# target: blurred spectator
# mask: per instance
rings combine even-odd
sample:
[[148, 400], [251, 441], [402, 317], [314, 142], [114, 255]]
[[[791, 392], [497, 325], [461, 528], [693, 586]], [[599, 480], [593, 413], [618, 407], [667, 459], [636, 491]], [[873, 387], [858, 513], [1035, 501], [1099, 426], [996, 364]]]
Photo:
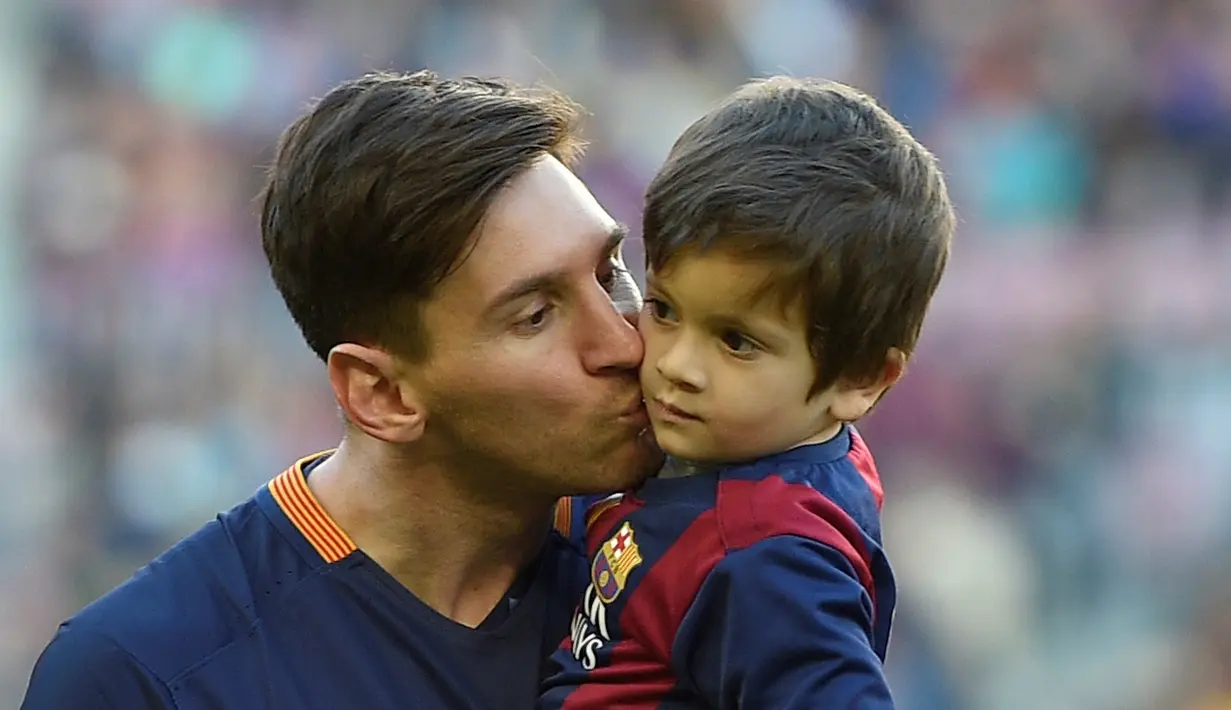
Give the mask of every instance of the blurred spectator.
[[[1195, 583], [1231, 552], [1231, 304], [1223, 285], [1231, 264], [1231, 9], [1225, 0], [402, 0], [18, 0], [34, 18], [38, 101], [21, 143], [18, 221], [33, 325], [26, 345], [38, 356], [0, 433], [12, 471], [0, 478], [20, 505], [0, 530], [7, 551], [0, 556], [0, 698], [19, 698], [30, 666], [58, 619], [119, 581], [181, 534], [248, 494], [292, 459], [335, 441], [338, 420], [311, 358], [270, 286], [259, 250], [252, 199], [276, 133], [313, 97], [341, 78], [374, 68], [434, 68], [447, 73], [497, 73], [555, 84], [588, 105], [593, 145], [580, 170], [607, 208], [638, 231], [641, 190], [684, 125], [749, 75], [783, 72], [852, 81], [879, 97], [942, 156], [964, 221], [953, 260], [910, 374], [865, 427], [887, 480], [886, 526], [904, 597], [889, 669], [905, 710], [1218, 710], [1231, 707], [1231, 628], [1226, 579]], [[627, 256], [639, 271], [642, 251], [634, 241]]]

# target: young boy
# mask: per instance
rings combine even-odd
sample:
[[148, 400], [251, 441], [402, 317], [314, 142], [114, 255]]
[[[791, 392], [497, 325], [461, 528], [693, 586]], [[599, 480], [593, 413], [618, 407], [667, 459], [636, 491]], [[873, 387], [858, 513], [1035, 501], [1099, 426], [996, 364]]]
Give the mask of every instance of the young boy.
[[882, 669], [895, 602], [894, 580], [880, 542], [881, 485], [870, 452], [851, 424], [867, 413], [902, 374], [945, 266], [955, 219], [936, 160], [902, 126], [864, 94], [841, 84], [780, 77], [749, 83], [686, 130], [648, 189], [644, 229], [648, 264], [646, 304], [638, 322], [647, 347], [640, 377], [656, 438], [670, 458], [662, 472], [635, 491], [597, 504], [587, 518], [592, 580], [574, 617], [571, 635], [553, 657], [540, 701], [541, 708], [892, 708]]

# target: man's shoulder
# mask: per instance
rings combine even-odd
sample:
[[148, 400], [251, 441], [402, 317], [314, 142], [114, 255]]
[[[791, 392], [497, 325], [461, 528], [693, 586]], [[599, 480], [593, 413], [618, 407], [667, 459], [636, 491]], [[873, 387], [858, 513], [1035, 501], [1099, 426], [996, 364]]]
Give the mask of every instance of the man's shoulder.
[[82, 609], [62, 624], [56, 641], [76, 649], [78, 654], [124, 654], [165, 682], [250, 630], [262, 611], [255, 592], [273, 559], [261, 560], [273, 540], [271, 527], [254, 500], [249, 499], [182, 539], [115, 588]]
[[61, 626], [53, 640], [42, 652], [34, 668], [21, 706], [22, 710], [51, 710], [57, 708], [94, 708], [127, 707], [137, 709], [171, 708], [174, 704], [164, 678], [99, 630], [75, 625], [69, 622]]

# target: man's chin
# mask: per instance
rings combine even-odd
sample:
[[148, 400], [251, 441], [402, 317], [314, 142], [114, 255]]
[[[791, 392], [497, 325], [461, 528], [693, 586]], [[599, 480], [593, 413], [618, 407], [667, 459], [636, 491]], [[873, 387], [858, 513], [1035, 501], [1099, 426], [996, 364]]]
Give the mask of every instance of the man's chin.
[[661, 469], [665, 459], [665, 454], [659, 446], [652, 429], [648, 427], [639, 434], [636, 442], [637, 452], [637, 460], [634, 466], [630, 467], [633, 473], [630, 481], [626, 487], [634, 487], [655, 474]]
[[656, 472], [661, 466], [665, 457], [665, 454], [659, 445], [652, 428], [648, 427], [638, 435], [637, 444], [644, 452], [651, 465], [651, 469], [647, 476]]
[[657, 473], [661, 468], [665, 458], [651, 430], [647, 428], [632, 442], [627, 442], [619, 449], [610, 453], [601, 467], [596, 477], [590, 480], [593, 486], [583, 491], [578, 491], [576, 495], [590, 495], [615, 493], [635, 488], [647, 478]]

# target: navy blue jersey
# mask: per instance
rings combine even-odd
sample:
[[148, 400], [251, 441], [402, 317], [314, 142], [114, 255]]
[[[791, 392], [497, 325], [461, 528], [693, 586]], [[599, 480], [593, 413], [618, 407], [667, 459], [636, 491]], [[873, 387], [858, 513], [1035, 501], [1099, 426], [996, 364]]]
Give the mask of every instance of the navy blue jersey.
[[572, 621], [570, 635], [553, 656], [539, 705], [541, 709], [642, 708], [799, 709], [834, 708], [887, 709], [893, 707], [883, 670], [896, 594], [892, 572], [882, 549], [879, 518], [881, 487], [871, 455], [854, 429], [846, 426], [835, 438], [711, 473], [648, 480], [639, 490], [595, 505], [586, 536], [591, 558], [591, 578]]
[[430, 609], [355, 546], [310, 494], [302, 461], [266, 485], [256, 495], [176, 545], [129, 580], [64, 623], [36, 664], [22, 709], [27, 710], [159, 709], [196, 710], [338, 710], [518, 709], [534, 706], [544, 661], [567, 632], [570, 612], [585, 580], [584, 554], [555, 532], [540, 558], [477, 630], [460, 625]]

